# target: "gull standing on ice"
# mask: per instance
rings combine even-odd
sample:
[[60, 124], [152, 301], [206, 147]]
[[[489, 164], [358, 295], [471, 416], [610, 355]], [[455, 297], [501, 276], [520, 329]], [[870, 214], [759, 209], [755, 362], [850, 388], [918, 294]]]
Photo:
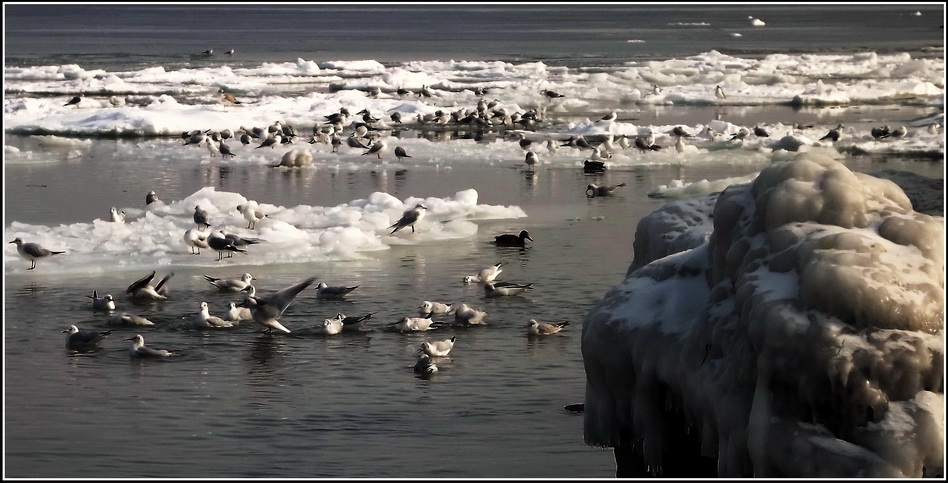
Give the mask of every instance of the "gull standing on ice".
[[488, 283], [493, 282], [496, 278], [503, 270], [502, 268], [503, 262], [499, 262], [489, 267], [481, 270], [480, 270], [477, 275], [470, 276], [465, 276], [462, 280], [466, 283], [473, 283], [477, 282]]
[[716, 98], [721, 99], [726, 99], [727, 97], [723, 89], [719, 84], [715, 89], [715, 94]]
[[836, 128], [832, 129], [825, 135], [818, 140], [821, 141], [828, 140], [834, 142], [838, 141], [841, 137], [842, 130], [844, 126], [842, 124], [838, 124]]
[[207, 303], [202, 301], [200, 305], [200, 309], [195, 318], [194, 325], [197, 328], [229, 328], [234, 326], [233, 321], [221, 319], [220, 317], [209, 315], [209, 307]]
[[384, 140], [379, 140], [368, 149], [369, 150], [361, 155], [370, 155], [374, 154], [378, 156], [378, 159], [382, 159], [381, 158], [382, 153], [386, 151], [387, 145]]
[[315, 287], [317, 299], [341, 299], [359, 287], [357, 286], [329, 286], [325, 282], [321, 282]]
[[251, 200], [244, 204], [237, 205], [236, 209], [238, 210], [248, 222], [248, 229], [255, 229], [255, 223], [265, 217], [267, 216], [260, 208], [258, 202]]
[[148, 205], [157, 201], [158, 201], [158, 197], [155, 191], [152, 190], [147, 193], [146, 198], [146, 205]]
[[396, 146], [394, 150], [395, 155], [399, 161], [403, 160], [405, 158], [411, 158], [411, 156], [407, 154], [406, 150], [402, 147], [400, 146]]
[[194, 223], [200, 227], [210, 227], [209, 218], [208, 212], [197, 205], [194, 212], [193, 217]]
[[79, 96], [75, 96], [69, 100], [64, 106], [77, 105], [79, 104], [82, 98]]
[[128, 287], [126, 292], [131, 297], [137, 299], [167, 300], [168, 288], [164, 285], [175, 273], [171, 272], [163, 278], [154, 286], [150, 285], [151, 280], [155, 277], [157, 271], [153, 271], [148, 275], [134, 282]]
[[413, 234], [415, 231], [414, 225], [424, 217], [427, 209], [425, 206], [419, 203], [413, 208], [404, 212], [401, 218], [395, 223], [388, 227], [393, 229], [391, 234], [394, 234], [401, 229], [407, 227], [411, 227]]
[[25, 243], [19, 236], [9, 243], [16, 244], [18, 253], [25, 259], [31, 261], [31, 267], [26, 270], [31, 270], [35, 269], [37, 260], [51, 256], [65, 253], [65, 251], [52, 251], [47, 249], [36, 243]]
[[223, 231], [219, 230], [211, 233], [207, 238], [207, 242], [210, 248], [216, 250], [218, 253], [218, 257], [217, 261], [222, 261], [224, 252], [227, 252], [231, 256], [233, 252], [246, 253], [246, 250], [239, 248], [229, 239], [224, 235]]
[[110, 212], [111, 220], [112, 222], [123, 223], [126, 221], [126, 216], [124, 211], [119, 212], [116, 207], [111, 207]]
[[249, 273], [245, 273], [239, 278], [226, 279], [224, 278], [217, 278], [206, 275], [202, 275], [207, 281], [222, 291], [229, 292], [240, 292], [247, 288], [251, 283], [251, 281], [257, 279]]
[[174, 355], [172, 352], [164, 349], [155, 349], [145, 346], [143, 336], [138, 334], [125, 340], [130, 340], [134, 341], [130, 348], [130, 355], [133, 357], [168, 357]]
[[547, 335], [554, 334], [561, 331], [564, 328], [569, 325], [569, 321], [554, 323], [543, 323], [531, 318], [528, 323], [524, 326], [528, 328], [528, 334], [533, 335]]
[[210, 248], [207, 239], [209, 237], [210, 233], [204, 231], [199, 228], [190, 228], [185, 233], [183, 239], [186, 245], [190, 247], [191, 254], [200, 254], [200, 248]]
[[290, 333], [290, 330], [281, 324], [278, 319], [298, 294], [314, 282], [317, 277], [311, 277], [293, 285], [285, 288], [279, 291], [267, 299], [254, 296], [249, 296], [245, 299], [244, 303], [250, 308], [254, 321], [267, 328], [266, 333], [270, 334], [274, 328], [285, 333]]
[[65, 338], [66, 347], [69, 349], [78, 350], [92, 347], [112, 333], [112, 330], [102, 331], [87, 331], [81, 330], [75, 325], [69, 325], [71, 326], [62, 332], [67, 334]]
[[95, 289], [92, 296], [85, 296], [92, 299], [92, 306], [94, 312], [101, 312], [114, 311], [116, 308], [112, 294], [108, 294], [101, 298], [97, 298], [97, 292]]

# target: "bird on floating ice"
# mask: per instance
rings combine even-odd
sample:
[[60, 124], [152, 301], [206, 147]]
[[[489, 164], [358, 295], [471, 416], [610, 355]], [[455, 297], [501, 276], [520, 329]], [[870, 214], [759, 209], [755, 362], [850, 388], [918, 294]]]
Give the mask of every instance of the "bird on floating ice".
[[33, 270], [36, 266], [36, 261], [51, 256], [65, 253], [65, 251], [52, 251], [47, 249], [36, 243], [32, 243], [24, 242], [19, 236], [9, 243], [16, 244], [18, 253], [25, 259], [31, 261], [31, 266], [28, 270]]
[[719, 84], [715, 89], [715, 96], [719, 99], [726, 99], [727, 97], [723, 89]]
[[119, 223], [124, 223], [126, 219], [126, 216], [124, 211], [119, 212], [116, 207], [111, 207], [110, 211], [111, 221]]
[[424, 218], [427, 208], [423, 205], [419, 203], [413, 208], [404, 212], [401, 218], [395, 223], [388, 227], [393, 229], [391, 234], [394, 234], [401, 229], [407, 227], [411, 227], [413, 234], [415, 231], [414, 225], [423, 218]]

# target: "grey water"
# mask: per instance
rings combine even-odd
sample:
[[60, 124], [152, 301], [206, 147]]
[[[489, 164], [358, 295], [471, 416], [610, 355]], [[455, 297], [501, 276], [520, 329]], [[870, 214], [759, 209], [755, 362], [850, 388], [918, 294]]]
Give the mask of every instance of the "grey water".
[[[283, 263], [248, 269], [267, 283], [257, 288], [266, 294], [310, 276], [360, 286], [346, 301], [330, 302], [301, 294], [282, 319], [294, 333], [269, 336], [251, 322], [230, 331], [195, 331], [189, 325], [202, 299], [218, 314], [238, 295], [216, 292], [195, 268], [174, 268], [171, 300], [137, 306], [124, 298], [125, 286], [145, 274], [120, 270], [69, 276], [20, 271], [4, 279], [4, 473], [11, 478], [610, 478], [615, 469], [611, 450], [584, 445], [582, 415], [564, 411], [564, 405], [584, 401], [585, 380], [580, 343], [583, 316], [626, 274], [637, 222], [665, 202], [647, 197], [647, 190], [675, 179], [691, 181], [739, 176], [760, 170], [760, 165], [642, 166], [591, 176], [576, 168], [544, 168], [532, 173], [505, 167], [458, 166], [450, 169], [277, 172], [260, 166], [178, 165], [129, 154], [135, 141], [96, 140], [82, 161], [4, 167], [4, 220], [51, 225], [89, 219], [82, 201], [107, 205], [114, 199], [141, 199], [151, 188], [176, 201], [207, 185], [280, 205], [334, 206], [382, 188], [399, 199], [414, 195], [447, 196], [468, 188], [478, 189], [481, 204], [522, 206], [528, 218], [479, 222], [478, 236], [468, 240], [393, 248], [369, 260], [299, 264]], [[719, 24], [748, 15], [760, 16], [775, 28], [760, 32], [759, 51], [825, 51], [858, 47], [899, 50], [927, 46], [933, 31], [899, 28], [899, 18], [921, 9], [940, 39], [943, 6], [778, 6], [755, 12], [752, 6], [521, 5], [451, 7], [323, 5], [256, 7], [220, 4], [200, 6], [5, 6], [5, 65], [80, 63], [85, 67], [206, 62], [191, 56], [208, 48], [240, 50], [243, 62], [282, 61], [318, 54], [325, 59], [542, 59], [571, 65], [604, 64], [729, 48]], [[466, 329], [447, 327], [421, 334], [386, 333], [382, 326], [414, 311], [422, 300], [463, 301], [489, 312], [487, 327]], [[156, 321], [154, 329], [117, 328], [97, 352], [77, 353], [64, 349], [61, 331], [73, 323], [84, 329], [107, 329], [106, 315], [92, 313], [87, 294], [113, 293], [122, 307]], [[535, 282], [535, 289], [521, 296], [487, 300], [479, 286], [461, 283], [463, 274], [500, 261], [506, 264], [503, 280]], [[457, 335], [456, 347], [430, 379], [414, 375], [409, 345]], [[375, 312], [367, 333], [322, 337], [311, 328], [339, 311], [351, 315]], [[942, 177], [943, 163], [906, 159], [849, 159], [853, 170], [902, 169]], [[140, 332], [148, 345], [181, 352], [168, 360], [133, 360], [128, 355], [128, 337]], [[554, 336], [533, 339], [522, 326], [530, 318], [571, 321], [569, 328]], [[528, 229], [536, 242], [525, 250], [494, 247], [491, 234]], [[582, 191], [587, 183], [629, 185], [612, 198], [586, 198]], [[757, 110], [751, 115], [786, 122], [787, 110]], [[829, 14], [845, 20], [843, 28], [824, 28]], [[662, 115], [685, 118], [691, 108], [669, 108]], [[234, 266], [215, 275], [237, 276], [247, 267]], [[10, 139], [6, 144], [29, 145], [30, 139]]]

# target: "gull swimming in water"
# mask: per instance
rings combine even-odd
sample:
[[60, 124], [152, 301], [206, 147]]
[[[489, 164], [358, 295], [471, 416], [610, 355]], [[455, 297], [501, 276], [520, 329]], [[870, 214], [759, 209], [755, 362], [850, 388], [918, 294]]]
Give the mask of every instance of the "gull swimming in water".
[[129, 340], [134, 341], [130, 348], [130, 355], [133, 357], [167, 357], [175, 355], [171, 352], [164, 349], [155, 349], [145, 346], [143, 336], [137, 333], [136, 335], [125, 340]]
[[200, 305], [200, 309], [195, 318], [194, 325], [197, 328], [229, 328], [234, 326], [234, 320], [225, 320], [219, 317], [210, 315], [209, 312], [209, 307], [207, 303], [202, 301]]
[[418, 374], [429, 375], [438, 372], [438, 368], [436, 365], [427, 354], [421, 354], [418, 358], [416, 363], [413, 367], [413, 371]]
[[346, 316], [343, 314], [337, 314], [337, 318], [341, 319], [343, 331], [364, 331], [368, 321], [376, 312], [371, 313], [367, 313], [360, 316]]
[[108, 320], [108, 323], [112, 325], [144, 326], [154, 326], [154, 323], [146, 318], [126, 312], [122, 312], [111, 316]]
[[429, 315], [426, 317], [411, 317], [405, 316], [399, 319], [398, 321], [391, 325], [394, 329], [402, 332], [425, 331], [433, 329], [432, 325], [434, 322]]
[[326, 335], [335, 335], [341, 333], [343, 330], [344, 326], [342, 322], [342, 319], [337, 317], [333, 318], [324, 319], [323, 323], [315, 328], [317, 332]]
[[525, 326], [528, 328], [528, 334], [533, 335], [547, 335], [554, 334], [561, 331], [564, 328], [569, 325], [568, 321], [553, 323], [546, 323], [540, 322], [531, 318]]
[[486, 325], [485, 319], [487, 315], [487, 312], [478, 310], [471, 307], [466, 304], [462, 303], [460, 307], [455, 310], [455, 325], [460, 326], [482, 325]]
[[431, 342], [427, 341], [422, 342], [419, 349], [419, 353], [423, 353], [433, 357], [440, 357], [447, 356], [453, 348], [456, 340], [456, 336], [452, 336], [451, 338], [439, 341], [435, 341]]
[[252, 314], [249, 308], [237, 306], [236, 302], [229, 302], [229, 309], [227, 313], [227, 320], [235, 321], [248, 320], [252, 319]]
[[206, 275], [202, 275], [207, 281], [222, 291], [236, 292], [240, 292], [247, 288], [251, 283], [251, 281], [257, 279], [249, 273], [245, 273], [239, 278], [226, 279], [224, 278], [217, 278]]
[[519, 235], [507, 234], [496, 235], [494, 241], [497, 246], [503, 246], [524, 247], [526, 240], [534, 241], [526, 230], [522, 230]]
[[163, 278], [154, 286], [150, 285], [151, 280], [155, 277], [157, 271], [153, 271], [148, 275], [132, 283], [127, 289], [126, 293], [136, 299], [144, 299], [163, 300], [167, 299], [168, 290], [165, 284], [175, 274], [171, 272]]
[[37, 260], [51, 256], [65, 253], [65, 251], [52, 251], [47, 249], [36, 243], [25, 243], [19, 236], [9, 243], [16, 244], [18, 253], [24, 258], [31, 262], [31, 267], [26, 270], [31, 270], [35, 269]]
[[413, 208], [404, 212], [401, 218], [395, 223], [388, 227], [393, 229], [391, 234], [394, 234], [401, 229], [407, 227], [411, 227], [413, 234], [415, 231], [414, 225], [424, 217], [427, 209], [425, 206], [419, 203]]
[[511, 296], [521, 294], [532, 288], [532, 283], [522, 284], [510, 282], [499, 282], [495, 283], [488, 283], [484, 285], [485, 293], [485, 297], [492, 297]]
[[116, 207], [111, 207], [110, 212], [111, 220], [112, 222], [123, 223], [126, 221], [126, 216], [124, 211], [119, 212]]
[[470, 276], [465, 276], [462, 280], [466, 283], [470, 283], [481, 282], [486, 283], [493, 282], [496, 278], [503, 270], [502, 268], [503, 262], [499, 262], [491, 266], [480, 270], [477, 275]]
[[68, 349], [78, 350], [92, 347], [112, 333], [112, 330], [102, 331], [89, 331], [81, 330], [75, 325], [70, 325], [70, 327], [62, 332], [66, 334], [65, 343]]
[[97, 292], [95, 289], [92, 296], [85, 296], [92, 299], [92, 306], [94, 312], [101, 312], [114, 311], [116, 308], [112, 294], [108, 294], [101, 298], [97, 298]]
[[245, 299], [244, 303], [250, 308], [254, 321], [267, 328], [266, 333], [270, 334], [274, 328], [285, 333], [290, 333], [290, 330], [281, 324], [278, 319], [298, 294], [315, 281], [317, 277], [311, 277], [281, 290], [267, 299], [254, 296], [249, 296]]
[[626, 186], [626, 183], [620, 183], [616, 185], [606, 186], [598, 186], [592, 183], [587, 185], [586, 192], [587, 197], [606, 196], [613, 195], [618, 188]]
[[438, 315], [444, 315], [451, 314], [454, 309], [453, 305], [429, 301], [424, 301], [419, 308], [418, 312], [421, 316]]
[[329, 286], [325, 282], [321, 282], [315, 287], [317, 299], [341, 299], [359, 287], [357, 286]]

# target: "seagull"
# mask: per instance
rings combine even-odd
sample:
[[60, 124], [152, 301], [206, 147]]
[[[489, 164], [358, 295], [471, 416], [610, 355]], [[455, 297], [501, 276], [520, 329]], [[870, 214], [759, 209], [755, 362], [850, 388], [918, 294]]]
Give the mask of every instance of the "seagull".
[[195, 328], [229, 328], [234, 326], [233, 320], [225, 320], [219, 317], [209, 315], [209, 307], [207, 303], [202, 301], [200, 305], [200, 309], [194, 320], [194, 324]]
[[527, 166], [531, 168], [539, 162], [539, 157], [537, 153], [533, 151], [529, 151], [525, 154], [525, 158], [524, 162]]
[[400, 161], [405, 158], [411, 158], [411, 156], [407, 154], [407, 153], [403, 147], [399, 146], [398, 146], [394, 148], [394, 153], [398, 160]]
[[337, 317], [341, 316], [342, 327], [343, 331], [364, 331], [368, 321], [375, 312], [369, 313], [359, 316], [346, 316], [342, 314], [337, 314]]
[[255, 223], [265, 217], [266, 215], [260, 208], [257, 202], [252, 200], [244, 204], [237, 205], [236, 209], [238, 210], [248, 222], [248, 229], [255, 229]]
[[202, 275], [207, 281], [222, 291], [228, 292], [240, 292], [247, 288], [251, 283], [251, 281], [257, 279], [249, 273], [244, 273], [240, 278], [232, 279], [217, 278], [206, 275]]
[[554, 334], [561, 331], [564, 328], [569, 325], [569, 321], [553, 323], [543, 323], [531, 318], [528, 323], [524, 326], [528, 328], [528, 335], [547, 335]]
[[82, 99], [80, 96], [75, 96], [69, 100], [64, 106], [77, 105], [79, 104]]
[[895, 129], [891, 131], [890, 137], [893, 138], [898, 139], [903, 137], [907, 135], [907, 128], [903, 125], [904, 126], [900, 126]]
[[769, 134], [765, 129], [758, 126], [754, 126], [753, 133], [758, 137], [769, 137]]
[[675, 147], [677, 152], [680, 153], [684, 152], [686, 146], [683, 137], [678, 137], [676, 141]]
[[562, 98], [565, 96], [561, 94], [551, 90], [544, 90], [543, 93], [547, 98], [551, 101], [556, 98]]
[[493, 282], [502, 271], [503, 262], [499, 262], [491, 266], [480, 270], [477, 275], [470, 276], [465, 276], [462, 280], [466, 283], [472, 283], [477, 282], [488, 283]]
[[124, 223], [126, 219], [126, 216], [124, 211], [119, 212], [116, 207], [111, 207], [110, 211], [111, 221], [119, 223]]
[[236, 156], [231, 150], [229, 146], [222, 140], [218, 142], [218, 146], [217, 150], [221, 155], [222, 159], [226, 158], [227, 156], [236, 157]]
[[414, 225], [424, 217], [427, 209], [425, 206], [419, 203], [413, 208], [404, 212], [401, 218], [395, 223], [387, 228], [393, 228], [391, 234], [394, 234], [401, 229], [405, 227], [411, 227], [413, 234], [415, 231]]
[[533, 140], [529, 139], [523, 134], [521, 132], [518, 143], [521, 149], [522, 149], [526, 152], [531, 152], [535, 144]]
[[881, 128], [877, 127], [872, 127], [870, 133], [874, 139], [882, 139], [890, 136], [891, 134], [889, 126], [886, 125]]
[[370, 147], [365, 145], [358, 140], [357, 136], [353, 132], [347, 139], [347, 145], [352, 148], [372, 149]]
[[107, 323], [114, 325], [143, 326], [154, 326], [155, 324], [151, 321], [143, 317], [125, 312], [111, 315]]
[[418, 313], [423, 316], [430, 314], [433, 315], [445, 315], [450, 314], [454, 311], [454, 307], [451, 305], [437, 302], [423, 301], [422, 305], [419, 308]]
[[257, 149], [269, 146], [271, 149], [276, 145], [282, 144], [282, 136], [278, 134], [273, 135], [269, 136], [260, 143], [255, 149]]
[[658, 85], [654, 84], [653, 83], [652, 90], [653, 95], [657, 95], [656, 96], [662, 93], [662, 90]]
[[208, 49], [202, 52], [204, 55], [208, 55], [208, 56], [213, 54], [213, 49]]
[[252, 314], [249, 308], [245, 307], [240, 307], [234, 302], [229, 302], [229, 309], [227, 314], [228, 320], [234, 321], [249, 320], [253, 318]]
[[341, 333], [343, 330], [344, 326], [341, 318], [329, 318], [324, 320], [324, 322], [316, 327], [316, 331], [323, 334], [328, 335], [333, 335]]
[[557, 152], [559, 146], [555, 140], [551, 139], [549, 139], [545, 144], [548, 151], [551, 155], [556, 153], [556, 150]]
[[171, 272], [163, 278], [154, 286], [150, 285], [151, 280], [155, 277], [156, 273], [154, 270], [148, 275], [134, 282], [128, 287], [126, 292], [131, 298], [142, 299], [166, 300], [168, 291], [164, 284], [175, 274]]
[[482, 325], [486, 325], [484, 319], [487, 315], [487, 312], [478, 310], [471, 307], [466, 304], [462, 303], [460, 307], [455, 310], [455, 325], [460, 326]]
[[456, 340], [456, 336], [453, 336], [449, 339], [431, 342], [427, 341], [422, 342], [419, 349], [419, 353], [424, 353], [431, 357], [441, 357], [446, 356], [451, 352]]
[[130, 340], [134, 341], [130, 348], [130, 355], [133, 357], [167, 357], [175, 355], [167, 350], [150, 348], [144, 345], [144, 340], [142, 335], [138, 334], [125, 340]]
[[378, 156], [378, 159], [382, 159], [381, 158], [382, 153], [386, 151], [387, 147], [387, 143], [383, 140], [379, 140], [368, 149], [368, 151], [363, 153], [362, 156], [374, 154]]
[[613, 194], [619, 188], [627, 185], [624, 183], [618, 183], [620, 184], [609, 186], [598, 186], [594, 184], [589, 184], [586, 189], [586, 195], [590, 198], [598, 196], [608, 196]]
[[254, 296], [248, 296], [243, 303], [250, 308], [254, 321], [262, 325], [267, 328], [267, 334], [271, 333], [274, 328], [286, 333], [290, 333], [290, 330], [283, 326], [278, 319], [297, 295], [316, 280], [314, 276], [294, 285], [284, 288], [269, 298], [265, 299]]
[[604, 121], [608, 122], [615, 121], [617, 118], [617, 112], [613, 111], [607, 115], [602, 117], [601, 120]]
[[359, 287], [357, 286], [328, 286], [325, 282], [321, 282], [315, 288], [317, 295], [316, 295], [318, 299], [341, 299]]
[[431, 314], [426, 317], [411, 317], [405, 316], [400, 318], [398, 321], [391, 325], [394, 329], [402, 332], [425, 331], [433, 329], [432, 325], [434, 321], [430, 318]]
[[727, 98], [724, 92], [724, 91], [720, 85], [717, 85], [715, 89], [715, 94], [716, 98], [721, 99], [725, 99]]
[[65, 338], [65, 344], [68, 349], [78, 350], [92, 347], [112, 333], [112, 330], [102, 331], [87, 331], [81, 330], [75, 325], [70, 325], [68, 329], [64, 330], [63, 333], [67, 334]]
[[92, 296], [85, 296], [92, 299], [92, 306], [94, 312], [99, 312], [114, 311], [116, 308], [112, 294], [108, 294], [101, 298], [97, 298], [97, 292], [95, 289]]
[[494, 242], [497, 246], [506, 246], [525, 247], [525, 240], [535, 241], [530, 236], [526, 230], [522, 230], [519, 235], [507, 234], [496, 235]]
[[231, 56], [235, 54], [235, 49], [229, 49], [229, 50], [225, 52], [225, 54], [230, 55], [232, 55]]
[[644, 139], [637, 136], [634, 142], [636, 148], [637, 148], [641, 151], [649, 151], [647, 150], [657, 151], [661, 149], [661, 147], [657, 145], [650, 144]]
[[146, 195], [146, 205], [148, 205], [159, 200], [158, 199], [156, 192], [152, 190]]
[[426, 375], [435, 373], [439, 370], [436, 365], [427, 354], [421, 354], [413, 368], [413, 371], [416, 373]]
[[224, 232], [219, 230], [211, 233], [207, 238], [207, 242], [210, 248], [216, 250], [218, 253], [218, 257], [217, 261], [222, 261], [224, 252], [228, 252], [230, 256], [234, 252], [246, 253], [246, 250], [237, 247], [232, 241], [225, 237]]
[[231, 93], [227, 93], [222, 87], [219, 91], [220, 102], [226, 106], [230, 105], [241, 104], [241, 102], [234, 97]]
[[532, 283], [523, 284], [508, 282], [499, 282], [497, 283], [486, 283], [484, 286], [485, 292], [485, 296], [491, 298], [496, 297], [517, 295], [523, 293], [532, 288]]
[[210, 248], [207, 239], [210, 234], [198, 228], [190, 228], [185, 233], [183, 238], [186, 245], [190, 247], [191, 254], [200, 254], [200, 248]]
[[194, 212], [193, 216], [193, 220], [199, 228], [202, 225], [209, 228], [211, 226], [209, 222], [209, 217], [208, 212], [197, 205]]
[[746, 137], [750, 135], [750, 131], [745, 127], [742, 126], [731, 138], [731, 140], [735, 140], [743, 141]]
[[842, 124], [838, 124], [836, 128], [830, 130], [826, 135], [819, 139], [819, 141], [828, 140], [835, 142], [839, 140], [841, 136], [841, 132], [844, 126]]
[[691, 137], [691, 133], [690, 135], [682, 126], [676, 126], [673, 130], [673, 134], [680, 137]]
[[31, 262], [31, 267], [27, 270], [33, 270], [36, 266], [36, 261], [42, 258], [65, 253], [65, 251], [52, 251], [47, 249], [36, 243], [24, 243], [19, 236], [9, 243], [16, 244], [18, 253], [24, 258]]

